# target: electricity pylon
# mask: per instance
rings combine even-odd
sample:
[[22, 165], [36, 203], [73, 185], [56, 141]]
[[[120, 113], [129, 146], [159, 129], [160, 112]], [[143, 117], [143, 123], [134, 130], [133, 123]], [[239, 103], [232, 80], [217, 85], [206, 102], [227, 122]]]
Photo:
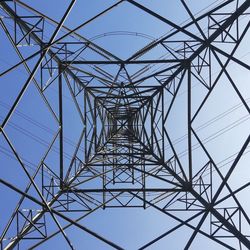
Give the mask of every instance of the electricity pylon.
[[[1, 28], [6, 38], [4, 42], [13, 48], [18, 59], [13, 59], [11, 65], [1, 71], [1, 91], [8, 95], [5, 85], [16, 76], [15, 71], [21, 68], [27, 72], [26, 80], [17, 88], [18, 92], [4, 116], [0, 128], [1, 139], [18, 162], [19, 167], [27, 179], [26, 186], [19, 186], [16, 177], [5, 178], [5, 170], [1, 171], [0, 184], [18, 195], [19, 199], [13, 212], [6, 224], [1, 227], [1, 249], [22, 249], [22, 243], [29, 244], [30, 249], [36, 248], [60, 233], [65, 239], [65, 249], [74, 249], [70, 238], [65, 232], [71, 225], [116, 249], [124, 249], [86, 227], [80, 220], [99, 209], [122, 208], [135, 207], [145, 209], [152, 207], [179, 223], [154, 240], [149, 241], [141, 249], [145, 248], [183, 227], [187, 227], [193, 231], [188, 241], [183, 243], [183, 249], [189, 249], [197, 235], [201, 235], [227, 249], [250, 249], [249, 232], [249, 214], [238, 197], [239, 193], [248, 190], [249, 182], [241, 182], [237, 187], [231, 186], [229, 180], [235, 172], [249, 145], [249, 133], [245, 137], [239, 150], [225, 170], [220, 168], [194, 124], [217, 86], [223, 81], [228, 81], [249, 119], [250, 108], [237, 82], [231, 74], [229, 68], [232, 63], [246, 72], [250, 71], [250, 66], [236, 55], [248, 32], [250, 23], [249, 14], [250, 1], [223, 1], [195, 16], [184, 0], [180, 1], [190, 19], [181, 26], [151, 10], [134, 0], [119, 1], [73, 29], [67, 28], [64, 24], [76, 1], [71, 1], [64, 15], [58, 22], [20, 1], [6, 1], [0, 1], [1, 16], [0, 20]], [[117, 7], [121, 7], [124, 3], [128, 4], [150, 16], [164, 23], [169, 31], [166, 35], [154, 40], [125, 60], [123, 60], [81, 35], [81, 30]], [[51, 121], [57, 129], [35, 168], [31, 170], [20, 155], [14, 141], [9, 136], [8, 127], [21, 101], [25, 98], [30, 85], [34, 85], [40, 99], [45, 105]], [[185, 120], [181, 126], [185, 127], [187, 148], [184, 161], [171, 136], [173, 128], [168, 127], [170, 117], [184, 116]], [[65, 157], [66, 122], [75, 123], [70, 117], [72, 111], [76, 113], [81, 131], [73, 152], [69, 156]], [[184, 85], [185, 102], [183, 111], [173, 108]], [[65, 89], [70, 93], [74, 107], [71, 112], [65, 110]], [[55, 88], [57, 97], [52, 100], [48, 93], [51, 88]], [[53, 152], [57, 144], [59, 157], [53, 161]], [[202, 94], [195, 92], [193, 86], [198, 85]], [[160, 48], [164, 56], [160, 57], [155, 51]], [[247, 88], [249, 89], [248, 79], [245, 79]], [[194, 151], [199, 146], [199, 152]]]

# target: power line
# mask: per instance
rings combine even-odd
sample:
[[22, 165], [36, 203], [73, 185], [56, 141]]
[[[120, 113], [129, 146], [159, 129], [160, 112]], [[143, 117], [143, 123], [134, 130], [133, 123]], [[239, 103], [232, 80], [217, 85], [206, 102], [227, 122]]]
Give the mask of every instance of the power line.
[[[223, 118], [232, 113], [238, 109], [244, 106], [242, 103], [238, 103], [225, 111], [212, 118], [206, 122], [195, 128], [196, 133], [197, 132], [209, 126], [219, 120]], [[174, 140], [173, 141], [173, 145], [175, 145], [185, 140], [187, 136], [187, 133], [182, 136], [177, 138]], [[247, 98], [246, 101], [246, 103], [248, 103], [250, 102], [250, 98]], [[168, 145], [164, 148], [167, 149], [171, 148], [170, 147], [170, 145]]]

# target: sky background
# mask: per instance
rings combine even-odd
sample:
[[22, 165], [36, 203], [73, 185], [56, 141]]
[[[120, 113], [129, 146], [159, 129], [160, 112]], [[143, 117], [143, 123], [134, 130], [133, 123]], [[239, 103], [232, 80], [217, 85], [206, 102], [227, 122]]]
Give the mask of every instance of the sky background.
[[[194, 122], [193, 126], [204, 143], [223, 174], [227, 173], [229, 167], [248, 135], [250, 126], [249, 114], [244, 107], [225, 74], [223, 74], [214, 90]], [[112, 11], [85, 26], [79, 33], [120, 58], [125, 60], [150, 42], [168, 33], [171, 27], [145, 13], [125, 1]], [[8, 123], [5, 130], [10, 139], [29, 171], [33, 173], [58, 130], [58, 125], [46, 106], [33, 83], [29, 86]], [[118, 209], [101, 209], [88, 216], [82, 221], [83, 225], [118, 244], [126, 249], [137, 249], [179, 223], [153, 208], [144, 209], [140, 208]], [[168, 131], [183, 165], [187, 167], [187, 136], [186, 119], [187, 85], [185, 76], [166, 125]], [[65, 80], [63, 80], [64, 140], [64, 164], [66, 169], [69, 164], [79, 137], [83, 128], [83, 123], [77, 112]], [[0, 93], [0, 121], [2, 122], [28, 76], [24, 67], [20, 66], [10, 73], [0, 77], [0, 83], [2, 87]], [[0, 157], [1, 177], [23, 190], [30, 182], [14, 156], [2, 135], [0, 135]], [[104, 1], [96, 0], [77, 0], [65, 24], [68, 28], [74, 28], [116, 2], [108, 0]], [[190, 18], [179, 1], [171, 0], [143, 0], [138, 2], [177, 24], [181, 24]], [[75, 227], [72, 227], [66, 231], [76, 249], [92, 249], [97, 250], [112, 249], [105, 244]], [[27, 4], [59, 22], [70, 1], [62, 1], [51, 0], [38, 1], [24, 0]], [[187, 242], [193, 231], [185, 227], [180, 229], [151, 246], [147, 249], [167, 249], [174, 250], [183, 249], [183, 245]], [[3, 199], [0, 205], [0, 232], [2, 232], [20, 196], [1, 184], [0, 195]], [[227, 68], [249, 107], [250, 96], [249, 79], [249, 71], [238, 65], [231, 63]], [[0, 29], [0, 73], [20, 61], [2, 29]], [[249, 182], [249, 146], [228, 182], [233, 190]], [[199, 234], [189, 249], [224, 249], [223, 247]], [[193, 76], [192, 81], [192, 106], [194, 111], [206, 93], [201, 85]], [[57, 139], [45, 162], [58, 173], [59, 165], [59, 143]], [[55, 80], [45, 92], [53, 110], [58, 114], [58, 88]], [[250, 49], [248, 43], [250, 38], [248, 33], [235, 54], [237, 58], [249, 64]], [[63, 249], [67, 249], [64, 237], [59, 235], [36, 249]], [[205, 163], [206, 159], [203, 151], [193, 138], [194, 161], [197, 167], [196, 172]], [[211, 4], [215, 5], [223, 1], [194, 1], [186, 1], [193, 13], [195, 14]], [[250, 204], [246, 198], [248, 188], [237, 195], [246, 211], [250, 211]], [[37, 51], [38, 45], [19, 47], [25, 57]], [[164, 53], [162, 48], [157, 47], [153, 52], [145, 55], [143, 59], [157, 58]], [[212, 78], [215, 79], [221, 69], [217, 62], [212, 62]], [[54, 29], [53, 25], [46, 23], [45, 37], [51, 35]], [[22, 209], [37, 208], [32, 202], [25, 201]], [[57, 229], [53, 221], [46, 215], [51, 232]], [[96, 55], [87, 51], [81, 55], [94, 60]], [[83, 95], [79, 95], [77, 99], [81, 108], [84, 109]], [[114, 72], [119, 69], [109, 65], [103, 67], [110, 72]], [[36, 56], [27, 63], [32, 69], [38, 57]], [[13, 23], [9, 20], [4, 18], [9, 29], [13, 32]], [[209, 231], [209, 217], [208, 217], [202, 229]], [[224, 45], [217, 44], [226, 51], [230, 51], [230, 44]], [[137, 70], [137, 66], [129, 66], [128, 70], [131, 74]], [[180, 218], [189, 218], [183, 212], [176, 212]], [[227, 243], [238, 249], [238, 245], [228, 239]], [[21, 249], [27, 249], [28, 240], [21, 244]], [[15, 231], [14, 225], [8, 234], [10, 238]], [[170, 101], [167, 96], [163, 103], [168, 106]], [[35, 179], [39, 185], [42, 177], [38, 175]], [[214, 184], [215, 190], [220, 182], [218, 176], [214, 177], [219, 182]], [[249, 232], [249, 225], [243, 225], [244, 229]], [[6, 15], [0, 8], [0, 17]], [[40, 72], [37, 72], [35, 79], [39, 80]], [[195, 226], [198, 221], [194, 220], [191, 224]], [[169, 146], [166, 146], [165, 152], [169, 152]], [[58, 218], [62, 225], [66, 223]], [[227, 193], [223, 190], [221, 197]], [[243, 19], [242, 28], [246, 24]], [[58, 37], [63, 36], [63, 30]], [[32, 194], [37, 197], [33, 189]], [[79, 156], [84, 156], [82, 151]], [[224, 63], [224, 58], [220, 57]], [[151, 70], [156, 70], [157, 66]]]

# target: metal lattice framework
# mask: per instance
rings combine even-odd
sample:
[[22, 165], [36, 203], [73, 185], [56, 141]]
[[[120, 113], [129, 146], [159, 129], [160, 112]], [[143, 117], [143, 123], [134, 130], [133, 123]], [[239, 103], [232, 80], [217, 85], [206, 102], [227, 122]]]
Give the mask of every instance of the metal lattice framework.
[[[180, 1], [190, 18], [189, 21], [180, 26], [133, 0], [119, 1], [72, 30], [63, 25], [77, 0], [72, 0], [60, 22], [54, 20], [20, 1], [0, 1], [1, 14], [0, 23], [2, 31], [6, 37], [5, 43], [13, 47], [18, 59], [12, 61], [11, 65], [1, 71], [1, 91], [5, 92], [4, 85], [14, 77], [17, 69], [22, 68], [28, 75], [16, 94], [8, 110], [4, 115], [0, 128], [2, 146], [6, 145], [26, 178], [25, 185], [20, 187], [15, 179], [5, 178], [4, 169], [0, 179], [1, 186], [18, 195], [16, 206], [7, 222], [1, 226], [1, 249], [27, 249], [33, 249], [61, 234], [65, 240], [65, 249], [74, 249], [70, 238], [66, 233], [68, 228], [75, 227], [116, 249], [123, 248], [86, 227], [82, 219], [99, 209], [105, 210], [110, 208], [133, 207], [145, 209], [153, 208], [178, 222], [175, 226], [153, 240], [148, 241], [140, 250], [148, 247], [183, 227], [191, 229], [192, 233], [181, 249], [189, 249], [197, 235], [201, 235], [227, 249], [250, 249], [249, 232], [250, 221], [249, 214], [237, 194], [248, 190], [249, 182], [241, 182], [237, 187], [231, 186], [229, 181], [247, 150], [250, 138], [247, 131], [240, 148], [226, 169], [221, 169], [194, 124], [216, 88], [223, 81], [227, 81], [240, 101], [248, 118], [250, 114], [249, 104], [229, 69], [230, 63], [246, 72], [250, 71], [250, 66], [235, 55], [247, 34], [250, 24], [249, 11], [250, 1], [231, 0], [221, 1], [215, 6], [195, 16], [185, 0]], [[166, 24], [169, 31], [166, 35], [154, 40], [124, 61], [81, 35], [80, 31], [100, 17], [125, 3]], [[45, 105], [51, 122], [57, 128], [34, 170], [29, 169], [13, 140], [9, 136], [8, 129], [20, 103], [31, 85], [35, 86], [36, 94]], [[186, 87], [184, 109], [180, 112], [184, 112], [187, 150], [184, 161], [171, 136], [171, 129], [167, 127], [170, 120], [182, 86]], [[64, 153], [65, 142], [66, 120], [74, 121], [64, 109], [66, 88], [73, 101], [73, 112], [77, 113], [78, 121], [81, 131], [73, 152], [69, 156]], [[57, 98], [50, 99], [48, 91], [55, 85]], [[197, 94], [193, 88], [196, 83], [204, 94]], [[52, 157], [56, 144], [59, 156], [56, 160]], [[160, 48], [164, 57], [158, 57], [155, 50]], [[193, 149], [198, 145], [199, 151]], [[195, 99], [199, 95], [199, 101]]]

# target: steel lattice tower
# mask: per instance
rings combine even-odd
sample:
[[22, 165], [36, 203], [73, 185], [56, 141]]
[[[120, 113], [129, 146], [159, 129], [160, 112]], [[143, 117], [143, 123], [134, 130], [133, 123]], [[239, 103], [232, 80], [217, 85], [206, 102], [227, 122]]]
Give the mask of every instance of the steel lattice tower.
[[[48, 241], [53, 241], [57, 235], [61, 235], [65, 241], [65, 249], [75, 249], [67, 232], [68, 228], [76, 227], [112, 248], [123, 249], [121, 246], [89, 229], [81, 220], [98, 210], [102, 210], [104, 214], [109, 208], [139, 208], [143, 211], [151, 208], [176, 221], [176, 225], [154, 239], [148, 239], [140, 249], [146, 248], [184, 227], [190, 229], [192, 233], [183, 244], [182, 249], [189, 249], [198, 235], [215, 242], [220, 249], [250, 249], [250, 218], [243, 199], [238, 195], [243, 192], [247, 198], [250, 181], [239, 180], [236, 186], [230, 183], [231, 177], [237, 175], [240, 163], [246, 154], [249, 146], [249, 127], [245, 129], [241, 146], [226, 168], [221, 168], [201, 134], [195, 123], [217, 87], [223, 81], [227, 81], [243, 107], [245, 116], [249, 119], [250, 109], [246, 94], [250, 90], [248, 79], [244, 78], [245, 90], [240, 89], [238, 82], [230, 71], [230, 64], [247, 74], [250, 70], [249, 64], [237, 55], [237, 51], [246, 40], [250, 24], [250, 0], [234, 0], [220, 1], [215, 5], [195, 15], [189, 5], [188, 1], [179, 0], [190, 19], [181, 26], [134, 0], [120, 0], [73, 29], [67, 27], [63, 24], [70, 16], [76, 0], [69, 1], [67, 9], [59, 22], [18, 0], [0, 1], [1, 14], [0, 19], [1, 31], [6, 37], [0, 45], [3, 49], [12, 47], [16, 55], [16, 59], [8, 58], [11, 65], [0, 69], [1, 92], [8, 97], [9, 93], [5, 88], [15, 78], [16, 70], [21, 69], [26, 72], [20, 80], [22, 84], [16, 87], [16, 94], [6, 112], [1, 113], [0, 142], [17, 162], [17, 167], [22, 173], [10, 178], [1, 161], [1, 188], [17, 195], [16, 205], [6, 221], [1, 223], [1, 249], [37, 249]], [[152, 41], [125, 60], [101, 47], [81, 34], [86, 27], [124, 3], [163, 23], [169, 31], [166, 35]], [[32, 84], [36, 98], [42, 103], [49, 114], [45, 123], [52, 124], [56, 130], [48, 142], [42, 142], [46, 147], [34, 168], [30, 169], [22, 156], [21, 150], [26, 150], [17, 144], [14, 137], [9, 135], [9, 127], [13, 126], [12, 117], [19, 114], [18, 109]], [[171, 134], [174, 127], [168, 127], [171, 117], [179, 117], [182, 112], [185, 119], [181, 120], [186, 133], [185, 138], [186, 146], [185, 161]], [[73, 113], [77, 115], [81, 131], [71, 154], [65, 156], [67, 126], [74, 123]], [[185, 86], [183, 110], [176, 112], [175, 105], [183, 86]], [[66, 90], [72, 101], [72, 111], [65, 112]], [[244, 162], [245, 175], [249, 175], [249, 160]], [[53, 87], [57, 98], [51, 98], [48, 92]], [[221, 151], [233, 145], [233, 141], [228, 145], [219, 146]], [[16, 181], [23, 176], [25, 185], [21, 185]], [[8, 201], [4, 197], [0, 200], [8, 207]], [[195, 91], [194, 85], [199, 85], [200, 93]], [[29, 98], [31, 107], [33, 95], [29, 94]], [[53, 157], [56, 150], [59, 157]], [[24, 112], [22, 118], [28, 119]], [[225, 87], [225, 96], [229, 93]], [[161, 55], [155, 51], [160, 49]]]

